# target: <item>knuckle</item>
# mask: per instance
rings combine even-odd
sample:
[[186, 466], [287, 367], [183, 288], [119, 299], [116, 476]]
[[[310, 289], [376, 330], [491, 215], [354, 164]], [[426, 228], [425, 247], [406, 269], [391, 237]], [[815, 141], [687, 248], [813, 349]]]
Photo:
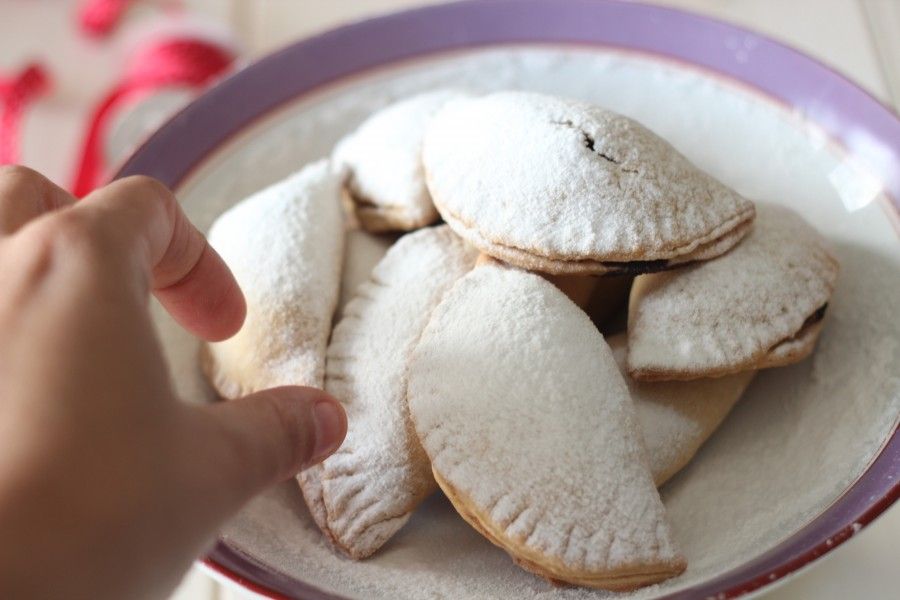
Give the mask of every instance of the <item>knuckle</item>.
[[44, 181], [44, 177], [32, 169], [21, 165], [0, 165], [0, 180], [9, 181], [16, 184], [39, 185]]
[[132, 186], [136, 188], [151, 190], [162, 195], [168, 192], [167, 188], [158, 180], [152, 177], [145, 175], [131, 175], [118, 181], [123, 185]]
[[0, 165], [0, 185], [6, 198], [14, 198], [19, 202], [26, 200], [40, 200], [47, 194], [48, 188], [53, 187], [44, 176], [29, 168], [19, 165]]
[[131, 202], [141, 204], [143, 209], [159, 210], [164, 212], [170, 219], [177, 210], [177, 201], [173, 193], [161, 182], [151, 177], [143, 175], [133, 175], [114, 182], [111, 186], [115, 186], [117, 193]]
[[32, 169], [18, 165], [0, 166], [0, 203], [6, 203], [17, 208], [11, 213], [15, 216], [7, 224], [11, 222], [14, 226], [13, 231], [18, 229], [39, 216], [70, 204], [72, 199], [69, 194], [57, 186], [49, 179]]
[[46, 251], [53, 252], [59, 252], [71, 255], [87, 255], [92, 259], [108, 254], [113, 251], [113, 235], [95, 219], [88, 218], [76, 211], [63, 211], [46, 220], [33, 230], [33, 241]]
[[80, 255], [87, 235], [82, 230], [82, 226], [66, 213], [36, 221], [30, 226], [25, 228], [15, 237], [14, 242], [19, 249], [16, 253], [20, 257], [19, 266], [35, 278], [43, 276], [50, 268], [54, 268], [71, 257]]
[[161, 182], [154, 178], [144, 175], [134, 175], [119, 180], [116, 184], [122, 187], [125, 193], [146, 201], [157, 202], [165, 204], [172, 202], [173, 198], [172, 192]]
[[92, 225], [90, 221], [75, 211], [67, 211], [47, 220], [46, 225], [41, 233], [51, 241], [59, 241], [78, 245], [96, 240], [96, 227]]

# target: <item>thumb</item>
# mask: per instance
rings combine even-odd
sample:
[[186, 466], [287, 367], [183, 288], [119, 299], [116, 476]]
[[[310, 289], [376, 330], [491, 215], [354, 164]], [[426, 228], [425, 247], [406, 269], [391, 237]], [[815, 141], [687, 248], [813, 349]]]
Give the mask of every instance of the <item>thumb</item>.
[[338, 401], [321, 390], [303, 387], [280, 387], [256, 393], [242, 398], [209, 405], [188, 407], [196, 416], [195, 427], [190, 428], [190, 444], [195, 477], [208, 501], [214, 498], [227, 513], [237, 509], [252, 497], [271, 485], [323, 460], [337, 449], [343, 441], [347, 428], [346, 414]]

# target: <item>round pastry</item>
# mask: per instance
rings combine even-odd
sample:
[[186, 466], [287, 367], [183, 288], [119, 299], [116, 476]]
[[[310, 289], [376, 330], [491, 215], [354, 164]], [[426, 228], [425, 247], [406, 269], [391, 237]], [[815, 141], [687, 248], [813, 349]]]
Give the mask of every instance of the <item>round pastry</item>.
[[415, 229], [438, 221], [438, 216], [426, 187], [421, 161], [422, 142], [426, 125], [433, 115], [449, 100], [463, 96], [463, 92], [450, 90], [437, 90], [408, 98], [388, 106], [371, 115], [358, 129], [340, 141], [333, 152], [333, 160], [345, 179], [345, 187], [353, 203], [354, 213], [364, 228], [374, 232]]
[[797, 214], [783, 207], [760, 203], [755, 229], [738, 247], [720, 258], [674, 271], [639, 276], [633, 284], [630, 297], [628, 335], [628, 371], [634, 378], [646, 380], [691, 379], [791, 364], [804, 358], [812, 352], [822, 326], [822, 320], [837, 279], [838, 265], [822, 237]]
[[423, 159], [429, 191], [441, 216], [458, 234], [487, 254], [521, 268], [555, 274], [641, 273], [666, 269], [678, 264], [712, 258], [730, 249], [747, 233], [754, 216], [753, 204], [693, 165], [664, 140], [631, 119], [587, 103], [527, 92], [499, 92], [487, 96], [450, 101], [431, 121], [424, 138]]

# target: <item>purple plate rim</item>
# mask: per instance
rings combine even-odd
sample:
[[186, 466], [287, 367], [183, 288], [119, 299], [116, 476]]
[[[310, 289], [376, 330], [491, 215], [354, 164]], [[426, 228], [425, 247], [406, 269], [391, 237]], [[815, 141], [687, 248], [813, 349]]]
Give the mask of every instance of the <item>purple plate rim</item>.
[[[892, 110], [829, 67], [792, 48], [741, 27], [680, 10], [617, 0], [478, 0], [439, 5], [405, 11], [341, 27], [292, 44], [225, 79], [188, 106], [155, 133], [123, 164], [115, 177], [140, 174], [153, 176], [175, 188], [199, 163], [246, 126], [280, 106], [322, 86], [360, 72], [428, 54], [500, 44], [523, 43], [582, 44], [621, 48], [676, 60], [720, 74], [800, 112], [881, 179], [893, 210], [900, 211], [900, 121]], [[669, 595], [664, 598], [720, 597], [734, 598], [770, 585], [834, 549], [887, 509], [900, 495], [900, 433], [896, 424], [880, 453], [846, 492], [816, 518], [780, 544], [753, 559], [706, 582]], [[208, 568], [258, 594], [274, 598], [300, 597], [310, 600], [341, 600], [336, 596], [273, 569], [221, 539], [202, 562]], [[888, 220], [898, 218], [888, 207]]]

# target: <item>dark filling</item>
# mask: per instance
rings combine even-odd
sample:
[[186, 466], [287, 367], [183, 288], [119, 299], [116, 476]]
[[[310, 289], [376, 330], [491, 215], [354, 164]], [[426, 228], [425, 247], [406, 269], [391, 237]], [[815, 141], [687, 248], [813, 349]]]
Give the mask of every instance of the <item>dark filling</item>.
[[772, 350], [781, 345], [795, 340], [799, 338], [807, 328], [822, 320], [828, 307], [828, 303], [825, 303], [806, 319], [799, 330], [792, 336], [776, 344], [769, 350]]
[[[657, 260], [620, 262], [602, 262], [603, 266], [608, 268], [608, 272], [603, 274], [616, 275], [634, 275], [657, 272], [666, 270], [669, 266], [669, 260], [665, 259]], [[678, 264], [679, 267], [684, 265]]]
[[584, 146], [602, 158], [614, 164], [619, 164], [619, 162], [610, 156], [596, 150], [595, 143], [595, 139], [588, 133], [579, 127], [578, 127], [570, 120], [565, 120], [561, 121], [551, 121], [554, 124], [573, 129], [581, 134]]
[[829, 303], [825, 303], [811, 315], [806, 319], [801, 328], [801, 332], [805, 328], [814, 324], [820, 321], [824, 318], [825, 313]]

